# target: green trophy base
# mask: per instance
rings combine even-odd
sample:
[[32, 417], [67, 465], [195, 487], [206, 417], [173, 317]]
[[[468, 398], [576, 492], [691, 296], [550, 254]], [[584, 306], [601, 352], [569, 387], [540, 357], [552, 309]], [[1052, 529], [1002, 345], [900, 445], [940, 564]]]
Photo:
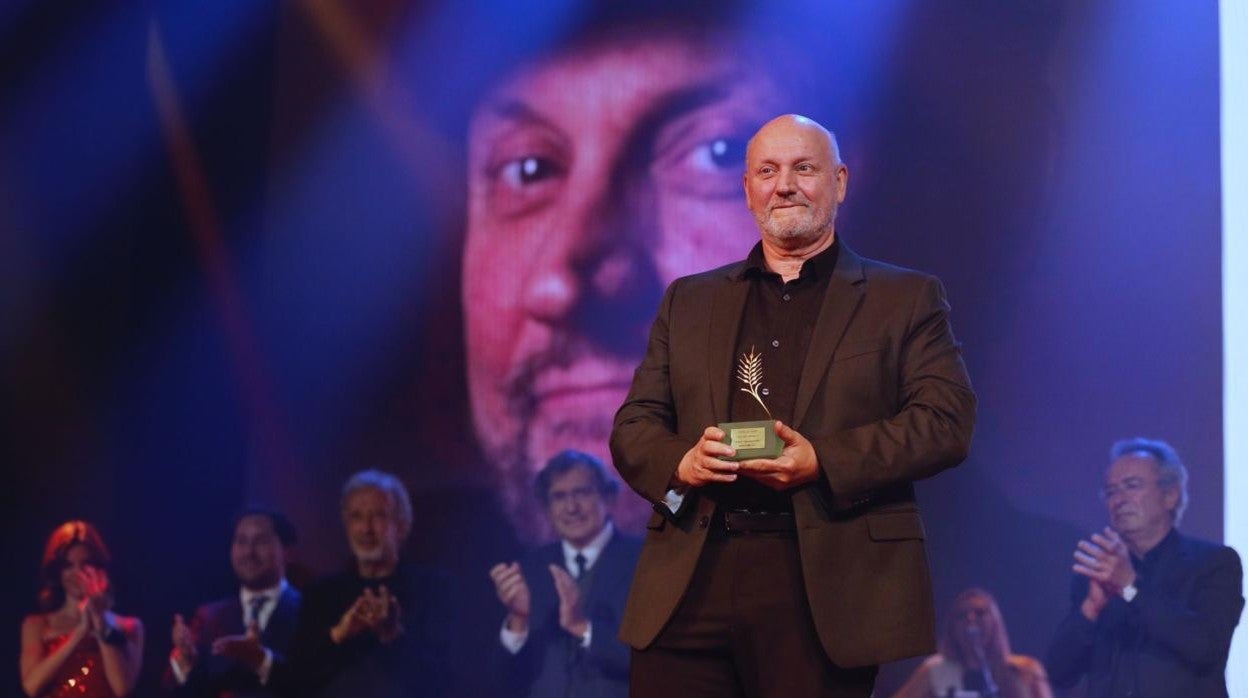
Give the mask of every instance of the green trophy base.
[[761, 458], [774, 459], [780, 455], [784, 444], [776, 434], [773, 420], [722, 423], [717, 425], [726, 434], [724, 442], [736, 449], [735, 456], [719, 456], [725, 460], [738, 461]]

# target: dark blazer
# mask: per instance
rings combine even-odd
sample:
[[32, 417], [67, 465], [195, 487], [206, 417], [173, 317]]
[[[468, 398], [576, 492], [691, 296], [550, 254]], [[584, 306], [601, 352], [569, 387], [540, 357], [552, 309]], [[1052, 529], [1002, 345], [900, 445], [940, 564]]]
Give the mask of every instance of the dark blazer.
[[[215, 698], [219, 696], [232, 696], [254, 698], [273, 696], [273, 692], [261, 686], [255, 672], [223, 657], [213, 655], [211, 649], [212, 642], [219, 637], [244, 634], [243, 611], [238, 594], [198, 607], [190, 624], [198, 648], [198, 661], [188, 676], [186, 685], [178, 686], [168, 670], [165, 684], [173, 695], [190, 697]], [[261, 642], [273, 652], [275, 665], [284, 660], [293, 638], [302, 598], [300, 592], [289, 585], [280, 597], [261, 636]]]
[[1045, 660], [1054, 686], [1067, 688], [1086, 675], [1088, 698], [1115, 695], [1114, 687], [1131, 686], [1138, 697], [1224, 698], [1227, 694], [1225, 672], [1232, 635], [1244, 605], [1241, 562], [1237, 553], [1228, 547], [1183, 536], [1174, 530], [1173, 540], [1167, 539], [1158, 546], [1151, 578], [1137, 581], [1138, 595], [1129, 603], [1114, 597], [1094, 624], [1079, 611], [1088, 589], [1088, 579], [1077, 575], [1072, 588], [1072, 609], [1059, 627]]
[[[378, 579], [360, 578], [353, 561], [345, 571], [322, 578], [307, 588], [288, 660], [275, 668], [269, 682], [280, 694], [292, 698], [333, 697], [406, 698], [442, 696], [451, 682], [448, 653], [455, 642], [453, 582], [440, 571], [402, 561], [390, 576]], [[398, 601], [402, 631], [392, 642], [382, 643], [374, 633], [366, 631], [336, 645], [329, 635], [344, 613], [367, 588], [376, 593], [383, 584]]]
[[513, 656], [500, 646], [507, 667], [509, 695], [529, 695], [535, 698], [573, 696], [626, 697], [628, 693], [629, 648], [619, 640], [618, 634], [630, 585], [641, 548], [641, 541], [616, 530], [588, 574], [582, 604], [592, 628], [590, 647], [586, 648], [559, 626], [559, 601], [548, 565], [565, 565], [560, 543], [544, 546], [523, 558], [520, 564], [531, 594], [531, 620], [529, 634], [520, 652]]
[[[934, 651], [934, 613], [922, 526], [911, 483], [962, 462], [969, 449], [977, 403], [951, 329], [943, 288], [936, 278], [862, 258], [842, 244], [818, 317], [798, 385], [793, 424], [814, 446], [822, 473], [819, 481], [791, 490], [807, 599], [827, 657], [843, 668], [870, 665]], [[647, 648], [673, 613], [693, 574], [716, 504], [710, 496], [692, 490], [678, 517], [660, 503], [681, 459], [707, 426], [727, 420], [736, 340], [749, 286], [741, 262], [674, 282], [667, 291], [652, 328], [646, 355], [636, 372], [629, 397], [617, 413], [610, 446], [615, 464], [631, 487], [655, 504], [620, 636], [633, 647]]]

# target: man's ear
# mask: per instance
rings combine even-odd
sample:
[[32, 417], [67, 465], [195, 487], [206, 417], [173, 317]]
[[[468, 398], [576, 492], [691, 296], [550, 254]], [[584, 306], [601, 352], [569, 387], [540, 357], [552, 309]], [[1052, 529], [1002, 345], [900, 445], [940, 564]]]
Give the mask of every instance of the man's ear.
[[1163, 488], [1163, 501], [1168, 511], [1173, 515], [1177, 510], [1181, 497], [1180, 488], [1176, 485], [1171, 484]]

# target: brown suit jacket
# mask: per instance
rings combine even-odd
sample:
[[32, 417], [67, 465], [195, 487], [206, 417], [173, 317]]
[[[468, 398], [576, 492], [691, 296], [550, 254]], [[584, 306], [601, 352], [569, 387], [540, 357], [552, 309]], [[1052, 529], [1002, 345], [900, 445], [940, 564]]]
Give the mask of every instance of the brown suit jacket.
[[[968, 453], [977, 404], [950, 324], [942, 286], [936, 278], [859, 257], [842, 243], [837, 263], [818, 317], [799, 383], [792, 425], [814, 444], [822, 479], [791, 491], [807, 597], [827, 657], [842, 667], [872, 665], [934, 651], [934, 613], [922, 525], [911, 483], [960, 463]], [[680, 460], [708, 426], [727, 420], [734, 365], [734, 348], [749, 285], [738, 263], [675, 281], [667, 291], [653, 325], [646, 354], [635, 375], [630, 394], [616, 416], [610, 445], [615, 465], [631, 487], [655, 505], [621, 628], [620, 638], [636, 648], [649, 647], [672, 614], [690, 582], [716, 503], [693, 489], [676, 517], [661, 503]]]

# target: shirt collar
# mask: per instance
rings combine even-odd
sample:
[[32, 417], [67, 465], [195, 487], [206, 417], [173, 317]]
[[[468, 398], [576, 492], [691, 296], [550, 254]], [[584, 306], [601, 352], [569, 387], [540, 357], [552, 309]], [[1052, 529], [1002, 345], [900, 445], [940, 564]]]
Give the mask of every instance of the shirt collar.
[[243, 607], [247, 608], [253, 599], [262, 596], [266, 597], [272, 601], [276, 601], [287, 588], [289, 584], [283, 576], [277, 585], [266, 589], [258, 590], [252, 590], [245, 587], [240, 587], [240, 601]]
[[1177, 530], [1173, 526], [1163, 539], [1155, 546], [1150, 550], [1146, 552], [1140, 561], [1145, 568], [1150, 568], [1155, 564], [1158, 559], [1167, 554], [1169, 550], [1177, 546], [1178, 537]]
[[604, 548], [610, 540], [614, 531], [614, 525], [609, 519], [599, 533], [584, 547], [579, 550], [566, 540], [561, 540], [561, 545], [566, 569], [576, 571], [575, 558], [579, 552], [586, 560], [585, 567], [586, 571], [592, 568]]
[[[835, 269], [840, 246], [840, 236], [834, 236], [831, 246], [805, 261], [802, 266], [799, 279], [812, 278], [825, 278], [830, 276]], [[739, 272], [738, 278], [747, 278], [752, 275], [776, 274], [767, 267], [761, 241], [754, 245]]]

